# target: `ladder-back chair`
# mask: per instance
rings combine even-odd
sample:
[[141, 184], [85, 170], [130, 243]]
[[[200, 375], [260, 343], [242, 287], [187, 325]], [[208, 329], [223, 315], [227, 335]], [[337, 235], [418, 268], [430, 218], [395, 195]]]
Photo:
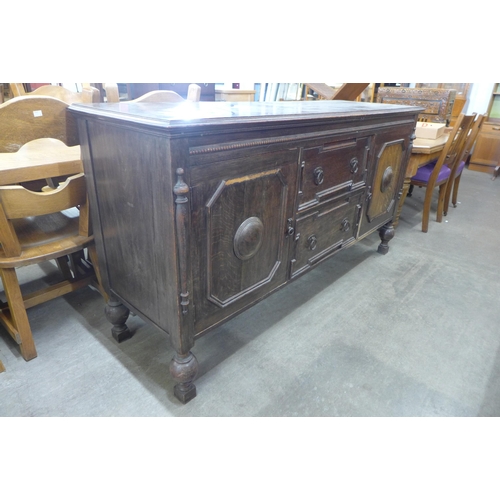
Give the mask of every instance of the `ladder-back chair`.
[[[76, 175], [69, 175], [54, 187], [32, 190], [18, 184], [0, 185], [0, 276], [4, 287], [5, 301], [0, 301], [0, 321], [20, 347], [22, 356], [27, 361], [37, 356], [35, 345], [26, 310], [32, 307], [82, 287], [92, 284], [102, 292], [89, 216], [85, 180], [81, 164], [75, 165]], [[8, 157], [20, 155], [20, 171], [28, 156], [25, 151], [44, 138], [52, 137], [66, 143], [58, 148], [72, 146], [78, 143], [74, 119], [67, 112], [68, 105], [57, 99], [45, 96], [38, 97], [28, 96], [13, 98], [0, 106], [0, 172]], [[16, 269], [33, 264], [38, 264], [52, 259], [56, 261], [61, 273], [60, 282], [28, 294], [23, 294], [19, 282]], [[57, 148], [53, 152], [54, 159], [39, 167], [35, 173], [31, 168], [30, 179], [38, 178], [43, 183], [53, 172], [58, 161]]]
[[14, 97], [27, 96], [48, 96], [57, 98], [69, 104], [78, 103], [85, 103], [100, 102], [100, 93], [97, 88], [90, 86], [84, 86], [81, 92], [75, 92], [61, 86], [55, 85], [44, 85], [30, 92], [26, 92], [22, 83], [9, 83], [10, 87], [14, 96]]
[[422, 221], [422, 232], [427, 232], [428, 228], [431, 204], [435, 187], [439, 187], [438, 204], [436, 218], [437, 222], [442, 222], [446, 189], [449, 179], [457, 161], [459, 160], [463, 145], [469, 131], [474, 115], [467, 116], [460, 114], [436, 163], [430, 163], [418, 168], [417, 173], [411, 178], [410, 185], [426, 188], [423, 210]]
[[456, 165], [455, 171], [451, 175], [446, 192], [444, 206], [444, 215], [446, 215], [449, 207], [450, 199], [455, 208], [457, 205], [458, 191], [462, 173], [464, 169], [485, 119], [485, 115], [479, 114], [473, 122], [468, 135], [466, 139], [459, 159]]

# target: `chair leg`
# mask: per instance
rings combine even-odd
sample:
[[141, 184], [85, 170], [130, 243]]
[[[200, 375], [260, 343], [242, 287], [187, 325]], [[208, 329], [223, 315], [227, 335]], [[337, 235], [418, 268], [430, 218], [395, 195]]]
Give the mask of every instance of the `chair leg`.
[[37, 353], [23, 299], [15, 269], [0, 269], [0, 273], [3, 283], [13, 325], [19, 336], [20, 341], [19, 343], [22, 356], [27, 361], [37, 357]]
[[446, 217], [449, 208], [451, 195], [452, 188], [454, 184], [453, 180], [450, 178], [447, 183], [444, 198], [443, 209], [443, 213]]
[[431, 202], [432, 204], [433, 190], [427, 185], [425, 196], [423, 209], [422, 220], [422, 232], [428, 232], [428, 228], [430, 212]]
[[95, 285], [98, 290], [103, 297], [107, 304], [108, 300], [109, 302], [109, 297], [107, 293], [102, 285], [101, 275], [98, 262], [97, 253], [95, 245], [91, 245], [87, 248], [90, 260], [94, 268], [94, 272], [96, 277], [96, 281]]
[[445, 199], [447, 191], [447, 187], [449, 183], [447, 183], [439, 186], [438, 202], [437, 213], [436, 218], [437, 222], [442, 222]]
[[457, 201], [459, 186], [461, 178], [461, 173], [455, 180], [453, 186], [452, 203], [455, 208], [457, 205]]

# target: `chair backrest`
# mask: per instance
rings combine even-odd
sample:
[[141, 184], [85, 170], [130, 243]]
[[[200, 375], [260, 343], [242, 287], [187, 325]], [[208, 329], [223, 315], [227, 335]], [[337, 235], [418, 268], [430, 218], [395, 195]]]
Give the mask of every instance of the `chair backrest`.
[[48, 96], [57, 98], [69, 104], [78, 103], [85, 103], [100, 102], [100, 94], [97, 88], [89, 86], [84, 86], [81, 92], [74, 92], [64, 87], [56, 85], [44, 85], [27, 94], [22, 83], [10, 83], [13, 94], [16, 97], [27, 95], [28, 96]]
[[466, 140], [461, 157], [461, 161], [466, 161], [471, 152], [483, 124], [486, 118], [486, 115], [479, 114], [476, 118], [470, 130], [470, 132]]
[[77, 125], [75, 118], [68, 111], [69, 104], [54, 97], [44, 96], [30, 96], [15, 97], [0, 105], [0, 152], [16, 152], [24, 144], [32, 140], [42, 138], [52, 138], [59, 139], [68, 146], [73, 146], [79, 144]]
[[454, 178], [454, 174], [459, 165], [464, 153], [465, 146], [476, 116], [475, 114], [468, 115], [460, 114], [463, 118], [462, 119], [459, 128], [456, 133], [453, 142], [450, 147], [445, 162], [452, 171], [452, 178]]
[[429, 121], [434, 122], [449, 123], [451, 118], [456, 95], [456, 91], [452, 89], [415, 88], [399, 87], [380, 87], [377, 92], [377, 102], [391, 104], [411, 105], [425, 108], [424, 112], [419, 114], [419, 121]]
[[60, 186], [55, 189], [44, 192], [34, 192], [18, 185], [0, 186], [0, 242], [6, 256], [11, 257], [19, 256], [22, 250], [12, 220], [43, 215], [52, 214], [75, 207], [80, 207], [79, 224], [79, 233], [84, 236], [89, 236], [89, 228], [86, 186], [84, 174], [80, 173], [67, 178]]
[[[196, 84], [189, 84], [188, 89], [187, 98], [185, 99], [180, 95], [174, 91], [162, 90], [155, 90], [147, 93], [129, 102], [182, 102], [186, 100], [189, 101], [196, 102], [200, 101], [201, 93], [201, 87]], [[107, 102], [119, 102], [119, 96], [118, 85], [114, 83], [105, 83], [103, 86], [105, 90]]]
[[456, 171], [462, 158], [465, 145], [476, 116], [475, 114], [469, 115], [464, 115], [462, 112], [457, 119], [443, 150], [436, 164], [431, 177], [437, 178], [442, 165], [446, 164], [451, 171], [450, 177], [453, 179]]

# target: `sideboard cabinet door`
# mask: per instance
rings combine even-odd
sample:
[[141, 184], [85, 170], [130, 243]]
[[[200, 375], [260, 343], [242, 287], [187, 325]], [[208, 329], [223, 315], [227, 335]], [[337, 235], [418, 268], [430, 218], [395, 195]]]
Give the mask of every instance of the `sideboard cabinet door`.
[[360, 237], [376, 229], [385, 222], [389, 222], [393, 217], [399, 200], [402, 194], [400, 186], [405, 173], [407, 158], [411, 151], [409, 146], [414, 124], [404, 127], [395, 127], [376, 134], [371, 159], [372, 164], [364, 208], [358, 235]]
[[201, 165], [191, 171], [192, 195], [192, 229], [194, 243], [191, 247], [193, 267], [195, 318], [195, 332], [199, 333], [258, 300], [286, 282], [289, 256], [293, 228], [289, 219], [293, 220], [298, 163], [298, 149], [267, 153], [253, 153], [248, 156]]

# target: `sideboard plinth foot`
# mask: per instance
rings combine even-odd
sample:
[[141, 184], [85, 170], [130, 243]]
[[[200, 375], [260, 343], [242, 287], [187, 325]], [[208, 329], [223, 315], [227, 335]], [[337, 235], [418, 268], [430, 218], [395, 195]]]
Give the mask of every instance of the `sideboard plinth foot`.
[[194, 380], [198, 371], [198, 362], [195, 356], [190, 351], [184, 355], [176, 353], [170, 363], [170, 373], [177, 383], [174, 388], [174, 395], [184, 404], [193, 399], [196, 395], [196, 387], [193, 383]]
[[129, 309], [116, 299], [110, 299], [105, 308], [105, 314], [107, 319], [112, 325], [112, 337], [119, 343], [131, 338], [133, 335], [126, 324], [129, 314]]
[[389, 246], [388, 244], [390, 240], [394, 237], [395, 231], [392, 222], [381, 227], [379, 231], [379, 234], [381, 241], [377, 251], [383, 255], [387, 254], [389, 250]]

